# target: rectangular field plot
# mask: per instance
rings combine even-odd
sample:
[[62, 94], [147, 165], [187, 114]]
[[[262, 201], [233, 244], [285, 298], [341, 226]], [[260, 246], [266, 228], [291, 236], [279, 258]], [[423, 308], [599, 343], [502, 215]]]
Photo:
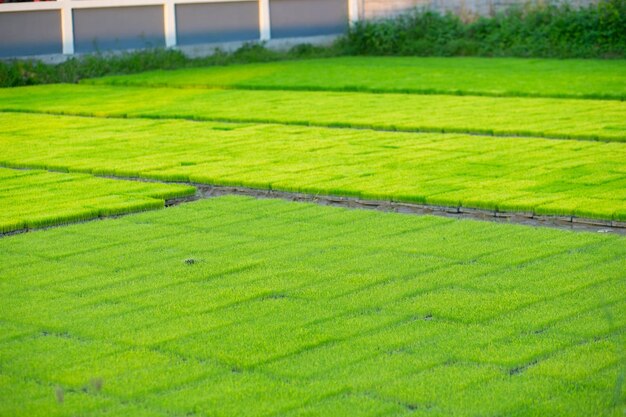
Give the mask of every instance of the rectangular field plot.
[[87, 174], [56, 173], [37, 170], [19, 170], [0, 168], [0, 234], [23, 229], [30, 229], [126, 213], [163, 208], [165, 199], [194, 195], [195, 189], [189, 186], [114, 180], [94, 177]]
[[334, 58], [186, 69], [171, 71], [155, 71], [138, 74], [83, 80], [83, 83], [135, 86], [164, 86], [189, 88], [218, 87], [248, 89], [278, 89], [331, 91], [392, 92], [428, 94], [553, 97], [611, 99], [623, 100], [626, 96], [626, 60], [561, 60], [506, 58], [366, 57], [340, 57]]
[[623, 408], [623, 349], [626, 321], [626, 241], [623, 237], [456, 220], [338, 209], [275, 200], [223, 197], [147, 213], [0, 238], [0, 415], [21, 416], [125, 415], [158, 416], [201, 415], [232, 416], [365, 416], [434, 415], [621, 416]]
[[528, 136], [615, 141], [626, 141], [626, 101], [529, 98], [464, 97], [444, 95], [408, 95], [326, 92], [183, 89], [74, 85], [46, 85], [0, 90], [0, 110], [99, 116], [162, 118], [181, 118], [195, 120], [212, 120], [291, 124], [336, 127], [350, 127], [386, 130], [469, 133], [502, 136]]
[[[23, 114], [15, 113], [0, 116], [0, 166], [64, 169], [71, 171], [221, 185], [247, 186], [255, 188], [368, 198], [552, 215], [562, 215], [622, 221], [626, 219], [626, 146], [618, 143], [517, 138], [498, 138], [456, 134], [422, 134], [274, 125], [259, 125], [168, 120], [130, 120]], [[40, 126], [36, 132], [31, 129], [33, 125]]]

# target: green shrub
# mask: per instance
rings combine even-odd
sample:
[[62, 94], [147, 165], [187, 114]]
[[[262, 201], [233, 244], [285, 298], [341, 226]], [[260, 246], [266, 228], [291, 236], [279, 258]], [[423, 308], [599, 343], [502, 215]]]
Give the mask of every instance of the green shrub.
[[295, 46], [291, 50], [283, 52], [273, 51], [258, 43], [245, 44], [234, 52], [227, 52], [217, 49], [213, 55], [201, 58], [189, 58], [178, 50], [156, 49], [129, 52], [117, 54], [96, 54], [73, 57], [62, 63], [56, 65], [46, 64], [37, 60], [16, 60], [0, 61], [0, 87], [8, 87], [54, 83], [75, 83], [82, 79], [118, 74], [129, 74], [158, 69], [171, 69], [193, 67], [264, 62], [307, 57], [308, 58], [337, 55], [339, 51], [333, 47], [317, 47], [305, 44]]
[[568, 4], [557, 5], [547, 4], [513, 8], [490, 17], [480, 17], [467, 22], [452, 13], [442, 14], [428, 10], [418, 10], [392, 19], [359, 22], [349, 32], [342, 44], [346, 52], [354, 54], [383, 55], [413, 55], [426, 56], [431, 55], [444, 56], [461, 55], [578, 58], [626, 57], [626, 0], [602, 0], [597, 4], [582, 8], [574, 8]]

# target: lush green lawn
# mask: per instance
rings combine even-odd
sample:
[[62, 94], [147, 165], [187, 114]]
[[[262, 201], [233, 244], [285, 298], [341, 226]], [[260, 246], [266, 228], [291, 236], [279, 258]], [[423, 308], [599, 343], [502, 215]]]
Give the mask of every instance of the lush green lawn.
[[189, 186], [114, 180], [99, 178], [86, 174], [53, 173], [39, 170], [29, 170], [25, 171], [0, 168], [0, 233], [29, 228], [34, 228], [138, 211], [162, 208], [166, 199], [194, 194], [195, 189]]
[[624, 409], [624, 349], [626, 321], [626, 241], [623, 237], [446, 219], [327, 208], [305, 204], [231, 197], [203, 201], [149, 213], [0, 238], [0, 416], [132, 416], [409, 415], [623, 416]]
[[542, 136], [556, 138], [600, 139], [607, 141], [626, 141], [626, 101], [522, 98], [467, 97], [434, 95], [365, 94], [359, 93], [184, 89], [73, 85], [47, 85], [0, 90], [0, 110], [13, 110], [102, 116], [168, 118], [185, 118], [197, 120], [220, 120], [344, 127], [354, 127], [391, 130], [440, 132], [461, 132], [500, 135]]
[[279, 89], [390, 92], [400, 92], [432, 94], [597, 98], [626, 99], [626, 60], [561, 60], [502, 58], [368, 57], [342, 57], [329, 59], [307, 60], [222, 67], [197, 68], [172, 71], [154, 71], [135, 75], [109, 77], [82, 81], [88, 83], [101, 84], [188, 87], [222, 87], [252, 89]]
[[499, 138], [452, 134], [415, 134], [290, 126], [195, 122], [179, 120], [104, 119], [46, 115], [6, 114], [0, 120], [0, 166], [65, 169], [71, 171], [223, 185], [243, 185], [256, 188], [363, 197], [456, 206], [621, 220], [626, 220], [626, 148], [624, 144], [525, 138]]

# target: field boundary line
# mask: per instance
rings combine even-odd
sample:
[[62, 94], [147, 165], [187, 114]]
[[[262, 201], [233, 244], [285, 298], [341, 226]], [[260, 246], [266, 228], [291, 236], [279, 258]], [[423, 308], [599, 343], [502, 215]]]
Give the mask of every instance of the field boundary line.
[[410, 88], [390, 90], [382, 88], [373, 88], [353, 86], [339, 87], [295, 86], [248, 85], [240, 84], [223, 85], [219, 84], [206, 85], [200, 84], [183, 84], [175, 85], [157, 82], [140, 83], [124, 82], [89, 82], [93, 79], [85, 79], [77, 84], [82, 85], [105, 86], [118, 87], [161, 88], [199, 90], [233, 90], [256, 91], [319, 92], [353, 93], [364, 94], [424, 95], [433, 95], [479, 97], [510, 98], [522, 98], [588, 100], [615, 101], [626, 101], [626, 95], [586, 94], [579, 95], [567, 94], [549, 94], [516, 92], [514, 91], [501, 93], [481, 91], [446, 90], [423, 88]]
[[[245, 196], [260, 199], [278, 199], [294, 202], [314, 203], [318, 205], [351, 209], [372, 210], [382, 212], [415, 215], [432, 215], [440, 217], [486, 221], [502, 223], [580, 231], [626, 235], [626, 222], [578, 217], [571, 215], [564, 216], [554, 215], [540, 215], [529, 212], [500, 211], [496, 209], [488, 209], [435, 205], [387, 200], [364, 199], [356, 197], [306, 193], [254, 188], [241, 186], [217, 185], [178, 181], [167, 181], [148, 178], [129, 177], [101, 174], [91, 174], [95, 177], [120, 180], [169, 184], [189, 185], [196, 188], [196, 193], [192, 196], [164, 199], [166, 208], [204, 199], [230, 195]], [[28, 232], [34, 230], [42, 230], [109, 218], [115, 218], [137, 213], [126, 213], [122, 214], [106, 216], [32, 229], [21, 229], [0, 233], [0, 237]], [[5, 167], [10, 169], [23, 170], [33, 169], [26, 167]], [[67, 173], [67, 171], [49, 169], [46, 171]]]
[[626, 139], [618, 138], [605, 138], [584, 135], [571, 137], [548, 135], [516, 133], [508, 133], [488, 131], [467, 130], [459, 128], [431, 127], [409, 128], [396, 126], [378, 127], [365, 124], [357, 124], [337, 122], [322, 123], [303, 121], [283, 121], [271, 119], [249, 119], [243, 118], [239, 119], [185, 115], [156, 116], [147, 114], [129, 115], [125, 113], [117, 113], [105, 115], [92, 112], [79, 112], [32, 110], [5, 108], [0, 108], [0, 113], [35, 114], [68, 117], [77, 117], [97, 119], [156, 120], [180, 120], [199, 123], [206, 122], [240, 124], [278, 125], [285, 126], [298, 126], [331, 129], [363, 130], [379, 132], [388, 132], [410, 134], [440, 134], [444, 135], [457, 134], [488, 138], [505, 139], [518, 138], [590, 142], [613, 143], [626, 143]]
[[228, 186], [193, 183], [181, 183], [194, 186], [197, 190], [197, 196], [186, 199], [173, 199], [166, 202], [166, 206], [176, 205], [191, 199], [199, 199], [231, 195], [249, 196], [254, 198], [279, 199], [297, 202], [307, 202], [325, 206], [370, 210], [403, 214], [420, 215], [432, 215], [443, 217], [489, 221], [502, 223], [549, 227], [563, 229], [590, 231], [605, 233], [614, 232], [626, 235], [626, 222], [578, 217], [574, 216], [540, 215], [531, 213], [491, 210], [474, 208], [446, 206], [384, 200], [363, 199], [358, 197], [340, 196], [259, 189], [239, 186]]

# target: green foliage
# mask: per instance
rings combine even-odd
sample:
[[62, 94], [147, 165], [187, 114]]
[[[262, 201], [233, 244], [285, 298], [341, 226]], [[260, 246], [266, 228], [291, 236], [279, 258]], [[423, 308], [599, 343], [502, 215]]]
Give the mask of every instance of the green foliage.
[[595, 4], [581, 8], [574, 8], [567, 1], [558, 5], [550, 2], [524, 7], [515, 7], [489, 17], [462, 20], [459, 16], [450, 13], [443, 15], [433, 11], [419, 10], [393, 19], [359, 22], [352, 28], [341, 45], [352, 54], [382, 55], [491, 56], [543, 57], [571, 58], [576, 57], [626, 57], [626, 0], [602, 0]]
[[178, 120], [106, 119], [16, 113], [0, 118], [0, 166], [44, 168], [55, 167], [70, 171], [211, 184], [229, 185], [330, 195], [344, 195], [368, 198], [541, 214], [568, 215], [590, 218], [626, 220], [626, 148], [623, 144], [530, 138], [495, 138], [458, 134], [414, 134], [296, 126], [198, 122]]
[[222, 197], [143, 214], [0, 238], [0, 416], [176, 416], [189, 415], [236, 416], [398, 416], [403, 415], [476, 416], [493, 415], [540, 416], [620, 416], [625, 395], [618, 382], [623, 376], [626, 241], [624, 237], [418, 216], [337, 209], [284, 201]]
[[97, 54], [73, 57], [62, 63], [55, 65], [49, 65], [36, 60], [22, 60], [0, 61], [0, 87], [7, 87], [64, 82], [65, 83], [74, 83], [84, 78], [115, 74], [124, 74], [138, 72], [153, 69], [167, 69], [185, 67], [190, 60], [178, 51], [156, 49], [115, 55]]
[[87, 174], [56, 173], [37, 170], [16, 170], [0, 168], [0, 234], [23, 229], [31, 229], [103, 217], [159, 208], [163, 207], [165, 199], [194, 195], [195, 189], [189, 186], [114, 180], [94, 177]]
[[155, 49], [121, 53], [117, 54], [106, 54], [102, 53], [73, 57], [62, 63], [54, 65], [47, 64], [36, 60], [18, 60], [0, 61], [0, 87], [10, 87], [54, 83], [75, 83], [83, 79], [118, 74], [129, 74], [158, 69], [162, 70], [191, 67], [200, 67], [293, 59], [304, 57], [319, 57], [336, 55], [339, 51], [335, 47], [325, 48], [314, 47], [310, 45], [299, 45], [286, 52], [278, 52], [267, 49], [263, 44], [245, 44], [232, 53], [217, 49], [213, 55], [202, 58], [190, 58], [177, 50]]
[[[47, 85], [22, 88], [0, 90], [0, 110], [27, 112], [44, 112], [91, 116], [158, 118], [181, 118], [193, 120], [225, 121], [361, 128], [415, 132], [430, 132], [469, 133], [487, 135], [528, 136], [626, 142], [626, 125], [624, 121], [626, 101], [615, 101], [527, 98], [462, 97], [446, 95], [361, 94], [333, 92], [261, 91], [187, 88], [183, 89], [80, 85]], [[202, 78], [201, 74], [191, 72], [186, 79], [192, 82]], [[232, 74], [225, 74], [224, 78], [230, 78]], [[248, 74], [243, 66], [244, 77]], [[165, 83], [170, 79], [166, 74]]]

